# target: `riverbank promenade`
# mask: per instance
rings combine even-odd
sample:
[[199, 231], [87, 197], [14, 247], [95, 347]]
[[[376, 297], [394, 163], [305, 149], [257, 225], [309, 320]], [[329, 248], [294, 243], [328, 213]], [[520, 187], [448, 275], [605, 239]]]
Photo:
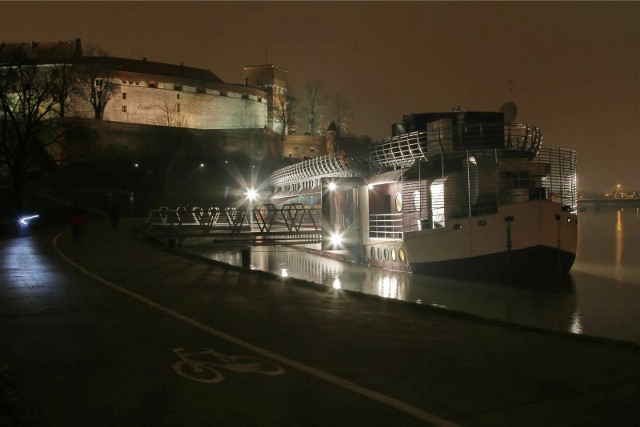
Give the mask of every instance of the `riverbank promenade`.
[[217, 263], [142, 239], [140, 230], [146, 219], [127, 218], [115, 229], [106, 221], [89, 222], [78, 239], [65, 228], [47, 228], [1, 239], [0, 308], [0, 392], [0, 426], [421, 426], [637, 426], [640, 422], [640, 345], [513, 326], [427, 306], [354, 293]]

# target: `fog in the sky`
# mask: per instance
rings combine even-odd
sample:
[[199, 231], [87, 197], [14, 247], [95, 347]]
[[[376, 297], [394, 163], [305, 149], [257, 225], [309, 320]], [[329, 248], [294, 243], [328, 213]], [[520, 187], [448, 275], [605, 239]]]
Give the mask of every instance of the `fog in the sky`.
[[352, 131], [379, 139], [389, 136], [391, 124], [410, 112], [447, 111], [458, 104], [463, 110], [497, 110], [506, 100], [514, 101], [520, 110], [516, 121], [541, 127], [545, 144], [577, 149], [580, 190], [608, 191], [620, 182], [626, 190], [640, 190], [640, 139], [635, 131], [640, 122], [640, 2], [184, 2], [149, 2], [0, 2], [0, 40], [6, 42], [67, 40], [81, 37], [82, 43], [100, 46], [112, 56], [139, 58], [209, 69], [228, 83], [242, 83], [242, 66], [272, 63], [288, 70], [290, 86], [300, 103], [304, 103], [304, 83], [318, 78], [329, 92], [349, 98], [353, 108]]

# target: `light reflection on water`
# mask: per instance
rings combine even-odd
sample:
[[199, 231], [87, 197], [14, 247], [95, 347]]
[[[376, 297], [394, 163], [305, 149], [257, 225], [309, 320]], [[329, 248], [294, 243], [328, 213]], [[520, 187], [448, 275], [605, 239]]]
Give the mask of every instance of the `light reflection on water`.
[[[479, 283], [397, 272], [344, 263], [289, 247], [252, 247], [251, 262], [253, 267], [284, 277], [294, 277], [338, 289], [344, 289], [464, 312], [490, 318], [552, 330], [608, 337], [640, 343], [640, 276], [640, 270], [635, 259], [640, 253], [640, 216], [636, 209], [625, 212], [585, 212], [580, 214], [580, 228], [578, 256], [569, 279], [557, 283], [511, 284]], [[237, 266], [241, 266], [241, 256], [238, 250], [216, 250], [201, 248], [193, 250], [210, 258]]]

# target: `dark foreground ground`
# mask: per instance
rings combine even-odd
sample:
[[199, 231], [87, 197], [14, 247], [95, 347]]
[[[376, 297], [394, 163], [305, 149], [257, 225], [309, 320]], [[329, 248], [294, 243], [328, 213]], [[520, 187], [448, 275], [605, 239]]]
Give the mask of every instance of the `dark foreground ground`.
[[113, 231], [106, 222], [87, 225], [81, 241], [50, 228], [0, 240], [0, 392], [0, 426], [371, 426], [402, 425], [527, 426], [634, 426], [640, 424], [640, 347], [629, 344], [520, 328], [414, 304], [357, 294], [217, 264], [141, 241], [133, 231], [137, 221], [131, 220]]

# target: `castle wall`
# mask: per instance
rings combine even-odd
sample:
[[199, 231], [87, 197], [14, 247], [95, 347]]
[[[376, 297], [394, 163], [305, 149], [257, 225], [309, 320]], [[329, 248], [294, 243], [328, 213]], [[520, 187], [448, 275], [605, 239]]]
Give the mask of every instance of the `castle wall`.
[[[177, 79], [171, 82], [155, 81], [147, 76], [132, 76], [111, 79], [112, 83], [115, 87], [104, 111], [103, 120], [108, 121], [200, 129], [239, 129], [264, 128], [267, 124], [267, 100], [264, 92], [253, 88], [236, 85], [207, 83], [207, 87], [198, 86], [196, 81], [181, 82]], [[68, 108], [68, 115], [72, 117], [93, 118], [94, 114], [91, 104], [85, 99], [74, 98]]]

